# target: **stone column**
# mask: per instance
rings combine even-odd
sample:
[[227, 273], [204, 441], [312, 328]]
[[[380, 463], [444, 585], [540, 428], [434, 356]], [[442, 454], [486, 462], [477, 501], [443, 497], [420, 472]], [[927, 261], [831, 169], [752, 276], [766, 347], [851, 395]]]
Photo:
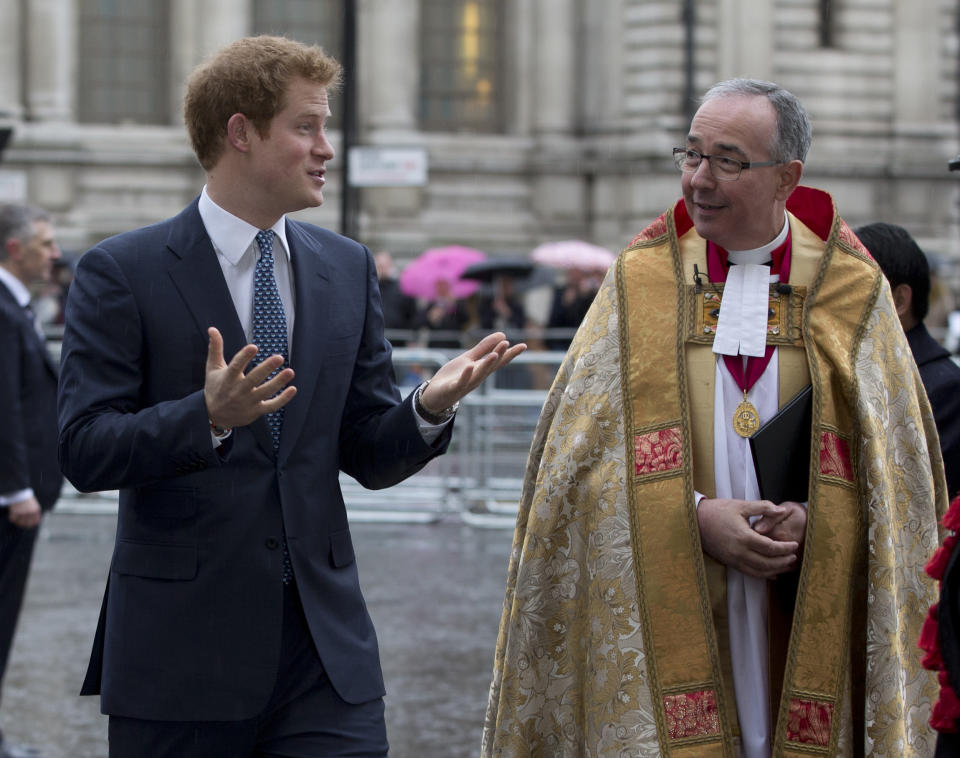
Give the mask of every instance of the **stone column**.
[[[773, 23], [774, 3], [759, 3], [752, 0], [720, 0], [717, 11], [718, 25], [716, 32], [718, 65], [717, 70], [717, 79], [722, 80], [734, 77], [744, 77], [769, 80], [773, 77], [773, 51], [774, 29]], [[702, 19], [697, 18], [697, 39], [703, 39]], [[694, 92], [695, 96], [701, 96], [703, 92]]]
[[21, 54], [21, 20], [19, 0], [0, 0], [0, 18], [6, 19], [4, 24], [0, 25], [0, 118], [18, 119], [22, 117], [23, 107], [21, 95]]
[[532, 94], [536, 107], [531, 115], [534, 131], [541, 134], [566, 134], [571, 131], [575, 118], [574, 94], [579, 84], [575, 72], [575, 61], [578, 56], [575, 44], [577, 34], [576, 25], [576, 3], [572, 0], [536, 0], [535, 12], [537, 16], [536, 33], [534, 37], [535, 53], [534, 82]]
[[182, 102], [185, 82], [192, 70], [209, 54], [250, 32], [252, 15], [250, 0], [172, 0], [170, 4], [170, 97], [172, 120], [174, 124], [182, 123]]
[[409, 132], [416, 128], [420, 57], [419, 52], [419, 2], [415, 0], [361, 0], [358, 4], [357, 28], [358, 66], [357, 76], [359, 104], [358, 119], [362, 132], [389, 131]]
[[534, 47], [530, 97], [534, 107], [529, 115], [536, 147], [533, 157], [535, 175], [532, 182], [533, 208], [542, 227], [561, 237], [581, 237], [590, 201], [588, 189], [589, 178], [580, 159], [583, 151], [583, 143], [574, 133], [576, 118], [576, 96], [582, 91], [576, 67], [578, 31], [577, 20], [577, 3], [573, 0], [533, 0], [533, 12], [535, 19], [533, 42]]
[[[624, 0], [594, 0], [583, 7], [585, 34], [582, 50], [577, 56], [584, 73], [584, 85], [579, 87], [578, 98], [582, 104], [584, 121], [589, 131], [612, 131], [623, 123], [624, 95], [624, 59], [627, 53], [627, 46], [623, 37], [624, 15]], [[660, 76], [659, 72], [651, 72], [651, 76]]]
[[893, 3], [894, 114], [895, 122], [902, 124], [933, 124], [939, 111], [939, 100], [942, 94], [940, 85], [942, 57], [936, 52], [942, 47], [943, 29], [931, 20], [945, 17], [939, 10], [940, 3], [935, 0], [912, 0], [908, 3]]
[[75, 11], [75, 3], [71, 0], [32, 0], [23, 6], [26, 10], [25, 28], [26, 62], [26, 88], [25, 97], [28, 115], [34, 120], [61, 121], [75, 120], [75, 93], [76, 87], [75, 66], [77, 43], [77, 21]]

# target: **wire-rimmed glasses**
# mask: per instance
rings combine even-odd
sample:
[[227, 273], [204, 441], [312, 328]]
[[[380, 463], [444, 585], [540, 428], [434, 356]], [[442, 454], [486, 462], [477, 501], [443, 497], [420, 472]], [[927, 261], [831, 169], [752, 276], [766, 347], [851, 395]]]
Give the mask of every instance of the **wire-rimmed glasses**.
[[691, 148], [678, 147], [673, 149], [674, 162], [678, 169], [684, 172], [695, 172], [703, 159], [707, 159], [713, 177], [719, 181], [734, 181], [739, 178], [742, 170], [746, 169], [779, 165], [780, 161], [759, 161], [748, 162], [725, 156], [703, 154]]

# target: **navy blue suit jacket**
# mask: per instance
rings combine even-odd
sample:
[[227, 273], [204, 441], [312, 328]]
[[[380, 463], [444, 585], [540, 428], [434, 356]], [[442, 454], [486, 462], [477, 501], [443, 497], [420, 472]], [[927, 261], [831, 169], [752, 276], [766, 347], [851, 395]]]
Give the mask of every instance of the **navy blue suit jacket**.
[[[62, 480], [57, 461], [57, 431], [56, 408], [57, 375], [56, 368], [32, 322], [6, 286], [0, 282], [0, 367], [0, 420], [4, 426], [0, 438], [0, 493], [11, 493], [31, 487], [43, 511], [51, 509], [59, 496]], [[6, 511], [0, 511], [0, 517], [7, 519]]]
[[338, 473], [341, 469], [369, 488], [387, 487], [405, 478], [447, 447], [450, 429], [433, 446], [423, 442], [408, 398], [402, 402], [393, 378], [390, 345], [386, 343], [373, 259], [366, 247], [326, 230], [287, 219], [296, 305], [291, 357], [298, 393], [286, 407], [279, 451], [275, 456], [265, 418], [236, 430], [219, 453], [212, 445], [203, 393], [209, 325], [222, 331], [226, 361], [247, 343], [195, 201], [174, 219], [105, 240], [82, 256], [68, 298], [59, 395], [60, 460], [64, 473], [81, 491], [120, 489], [118, 528], [107, 588], [83, 694], [100, 692], [103, 713], [158, 720], [234, 720], [252, 717], [265, 707], [276, 678], [282, 617], [281, 538], [284, 526], [303, 608], [317, 649], [336, 691], [348, 702], [363, 702], [384, 694], [375, 633], [362, 596]]

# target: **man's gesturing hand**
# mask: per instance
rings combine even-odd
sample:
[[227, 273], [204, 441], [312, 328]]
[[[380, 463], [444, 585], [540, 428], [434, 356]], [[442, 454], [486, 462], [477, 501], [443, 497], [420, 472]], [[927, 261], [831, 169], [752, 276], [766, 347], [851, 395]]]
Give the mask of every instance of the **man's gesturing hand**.
[[511, 346], [501, 331], [488, 335], [472, 348], [449, 361], [437, 371], [422, 394], [420, 400], [427, 411], [436, 412], [453, 405], [481, 384], [490, 374], [506, 365], [527, 348], [524, 342]]
[[784, 519], [786, 509], [767, 501], [750, 501], [705, 498], [700, 502], [697, 512], [702, 546], [704, 551], [723, 564], [737, 569], [746, 574], [761, 578], [771, 578], [795, 568], [799, 550], [799, 543], [793, 540], [781, 541], [759, 533], [752, 528], [749, 522], [750, 517], [759, 516], [774, 523]]
[[237, 352], [228, 364], [224, 361], [222, 336], [214, 326], [208, 329], [209, 341], [204, 392], [209, 418], [216, 426], [232, 428], [247, 425], [261, 416], [279, 409], [292, 399], [296, 393], [295, 386], [287, 386], [294, 376], [293, 369], [285, 368], [269, 381], [265, 381], [271, 373], [282, 365], [284, 359], [279, 355], [273, 355], [244, 375], [244, 369], [257, 353], [257, 347], [250, 343]]

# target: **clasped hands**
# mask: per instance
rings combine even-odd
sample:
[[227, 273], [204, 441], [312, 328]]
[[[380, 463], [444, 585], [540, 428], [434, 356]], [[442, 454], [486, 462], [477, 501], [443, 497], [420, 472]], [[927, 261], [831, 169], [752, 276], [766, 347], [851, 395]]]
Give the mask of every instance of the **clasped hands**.
[[[702, 547], [704, 551], [723, 564], [757, 578], [771, 578], [794, 569], [798, 566], [805, 534], [807, 514], [804, 506], [795, 502], [787, 502], [777, 505], [769, 501], [752, 501], [704, 498], [700, 503], [697, 512]], [[754, 515], [758, 517], [751, 526], [750, 520]]]
[[[272, 355], [245, 374], [245, 369], [257, 352], [257, 346], [249, 344], [239, 350], [227, 364], [224, 357], [222, 336], [217, 328], [211, 326], [208, 330], [209, 341], [204, 390], [204, 396], [210, 421], [218, 427], [231, 428], [248, 425], [261, 416], [285, 406], [296, 394], [296, 387], [290, 384], [294, 377], [294, 371], [287, 367], [268, 380], [269, 375], [284, 363], [281, 355]], [[527, 348], [523, 343], [511, 346], [503, 333], [498, 332], [486, 336], [472, 348], [454, 358], [438, 370], [419, 399], [427, 411], [436, 412], [453, 405], [481, 384], [490, 374], [506, 365]]]

